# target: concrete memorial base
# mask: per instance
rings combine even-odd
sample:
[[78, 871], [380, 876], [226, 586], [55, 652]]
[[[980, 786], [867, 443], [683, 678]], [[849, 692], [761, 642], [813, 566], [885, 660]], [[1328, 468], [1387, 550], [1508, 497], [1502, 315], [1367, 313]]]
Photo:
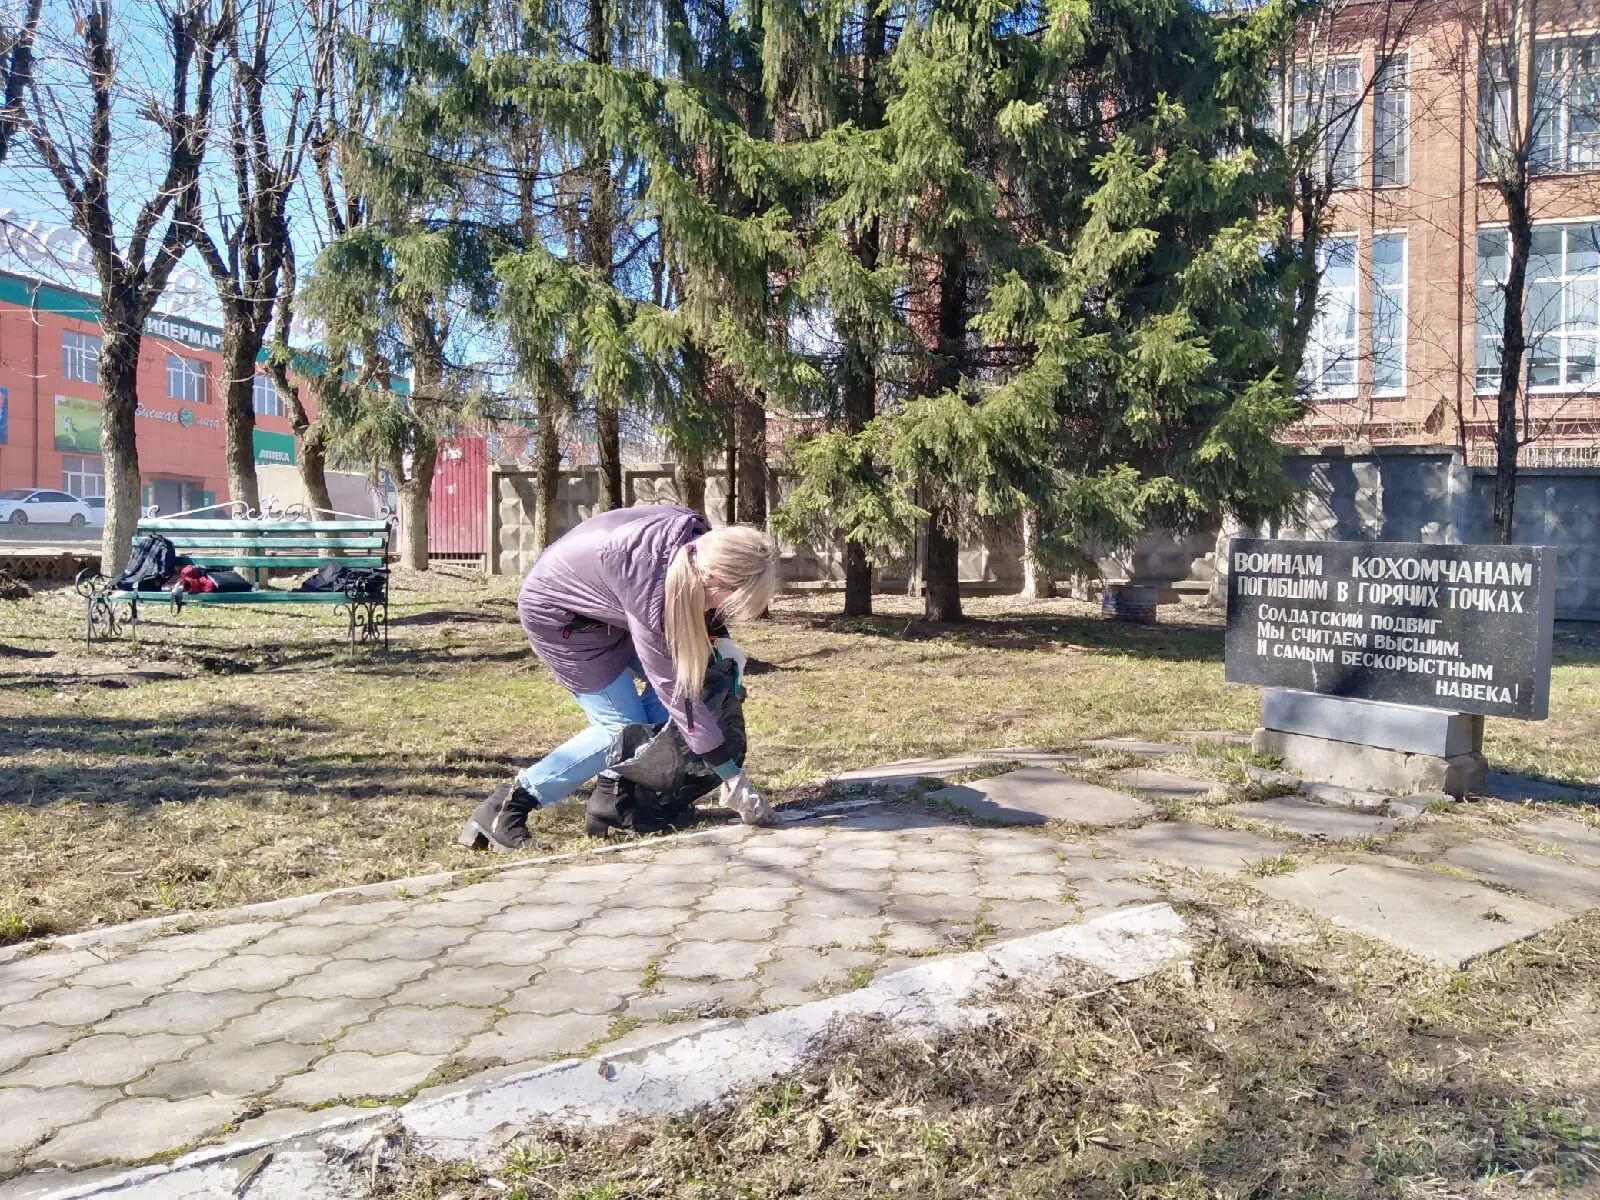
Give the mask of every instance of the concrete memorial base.
[[1253, 736], [1254, 752], [1278, 756], [1286, 767], [1298, 774], [1341, 786], [1378, 790], [1439, 791], [1459, 798], [1483, 790], [1488, 767], [1482, 753], [1482, 716], [1284, 690], [1269, 690], [1263, 696], [1262, 723]]

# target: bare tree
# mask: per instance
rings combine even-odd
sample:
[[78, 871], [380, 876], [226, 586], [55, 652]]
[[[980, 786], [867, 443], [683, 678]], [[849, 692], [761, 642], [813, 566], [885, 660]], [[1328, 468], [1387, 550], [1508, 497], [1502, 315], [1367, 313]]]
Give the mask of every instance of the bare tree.
[[[1328, 223], [1343, 195], [1373, 181], [1379, 147], [1364, 156], [1361, 136], [1363, 110], [1393, 71], [1401, 48], [1411, 35], [1425, 6], [1405, 0], [1309, 0], [1284, 10], [1293, 17], [1292, 34], [1276, 73], [1275, 103], [1262, 122], [1281, 147], [1286, 191], [1282, 202], [1283, 219], [1274, 253], [1294, 267], [1285, 275], [1289, 286], [1279, 340], [1280, 369], [1290, 378], [1300, 377], [1319, 312]], [[1363, 70], [1363, 51], [1370, 47], [1375, 69]]]
[[[306, 393], [319, 394], [316, 412], [326, 417], [326, 398], [339, 381], [337, 372], [327, 362], [312, 362], [307, 355], [297, 355], [289, 346], [297, 287], [296, 264], [292, 241], [285, 256], [268, 355], [268, 370], [280, 398], [284, 401], [297, 445], [296, 461], [307, 498], [314, 507], [332, 511], [333, 507], [326, 476], [331, 424], [327, 419], [314, 420]], [[296, 364], [301, 368], [292, 376], [289, 369]]]
[[213, 230], [203, 225], [196, 231], [196, 247], [214, 283], [223, 320], [222, 357], [226, 469], [230, 497], [257, 509], [260, 502], [253, 447], [255, 366], [266, 339], [291, 252], [288, 210], [306, 147], [306, 90], [293, 84], [284, 103], [275, 103], [269, 91], [274, 68], [281, 70], [294, 51], [285, 44], [287, 22], [277, 0], [245, 0], [226, 42], [229, 102], [224, 136], [231, 173], [227, 183], [218, 186]]
[[42, 15], [42, 0], [28, 0], [26, 7], [15, 26], [6, 18], [0, 16], [0, 162], [4, 160], [19, 123], [26, 84], [31, 72], [33, 47]]
[[[70, 19], [46, 65], [36, 55], [24, 64], [20, 101], [13, 114], [32, 154], [61, 189], [72, 226], [86, 239], [100, 290], [99, 305], [103, 339], [99, 366], [103, 395], [101, 442], [108, 487], [101, 560], [108, 574], [120, 569], [129, 554], [140, 502], [140, 476], [135, 436], [136, 378], [144, 324], [198, 230], [201, 168], [207, 142], [220, 49], [229, 35], [233, 18], [233, 0], [156, 0], [171, 63], [170, 93], [139, 93], [124, 76], [110, 0], [67, 0], [60, 9]], [[130, 108], [162, 138], [153, 192], [135, 208], [124, 240], [119, 234], [119, 217], [132, 204], [114, 192], [114, 180], [136, 174], [113, 166], [113, 155], [132, 157], [136, 134], [118, 120]], [[155, 148], [140, 142], [137, 152]]]
[[[1550, 247], [1538, 244], [1541, 237], [1566, 237], [1560, 230], [1535, 230], [1535, 192], [1541, 175], [1564, 176], [1567, 195], [1577, 188], [1600, 199], [1600, 122], [1600, 39], [1594, 35], [1566, 36], [1547, 27], [1551, 20], [1573, 11], [1537, 0], [1488, 0], [1468, 40], [1478, 79], [1477, 150], [1479, 179], [1493, 187], [1504, 229], [1480, 235], [1477, 307], [1479, 327], [1498, 348], [1497, 361], [1480, 362], [1477, 369], [1494, 382], [1495, 481], [1491, 536], [1501, 545], [1512, 541], [1520, 451], [1547, 431], [1560, 409], [1540, 412], [1530, 389], [1538, 384], [1573, 385], [1559, 349], [1559, 298], [1540, 297], [1529, 272], [1550, 256]], [[1576, 382], [1587, 385], [1596, 381], [1592, 350], [1586, 378]]]

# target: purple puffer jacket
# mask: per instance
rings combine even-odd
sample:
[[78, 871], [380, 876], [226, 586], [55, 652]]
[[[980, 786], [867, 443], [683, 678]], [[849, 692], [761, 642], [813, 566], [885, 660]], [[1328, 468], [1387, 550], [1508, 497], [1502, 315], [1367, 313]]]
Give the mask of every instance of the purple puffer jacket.
[[[674, 697], [674, 666], [664, 633], [664, 587], [672, 553], [710, 529], [704, 517], [686, 508], [670, 505], [648, 505], [603, 512], [584, 521], [550, 545], [535, 562], [518, 595], [518, 616], [535, 652], [568, 691], [592, 694], [618, 679], [636, 655], [649, 682], [661, 698], [689, 748], [716, 767], [723, 738], [715, 717], [697, 700], [689, 711]], [[600, 623], [576, 628], [572, 628], [575, 618]]]

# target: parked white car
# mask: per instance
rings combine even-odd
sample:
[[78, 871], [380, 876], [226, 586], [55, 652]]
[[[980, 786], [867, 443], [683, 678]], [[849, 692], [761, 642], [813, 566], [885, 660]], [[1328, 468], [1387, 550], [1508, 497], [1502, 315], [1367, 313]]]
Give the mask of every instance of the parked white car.
[[17, 525], [28, 524], [64, 524], [80, 527], [92, 524], [103, 525], [103, 509], [96, 511], [82, 500], [66, 492], [47, 489], [17, 488], [0, 492], [0, 522]]

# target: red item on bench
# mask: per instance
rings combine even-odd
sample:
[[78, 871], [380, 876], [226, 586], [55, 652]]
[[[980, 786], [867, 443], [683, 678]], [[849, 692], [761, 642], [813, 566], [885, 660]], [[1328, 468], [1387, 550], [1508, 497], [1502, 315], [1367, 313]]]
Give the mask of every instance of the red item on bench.
[[179, 576], [179, 583], [183, 591], [188, 594], [216, 592], [217, 588], [215, 583], [203, 569], [192, 565], [182, 567]]

